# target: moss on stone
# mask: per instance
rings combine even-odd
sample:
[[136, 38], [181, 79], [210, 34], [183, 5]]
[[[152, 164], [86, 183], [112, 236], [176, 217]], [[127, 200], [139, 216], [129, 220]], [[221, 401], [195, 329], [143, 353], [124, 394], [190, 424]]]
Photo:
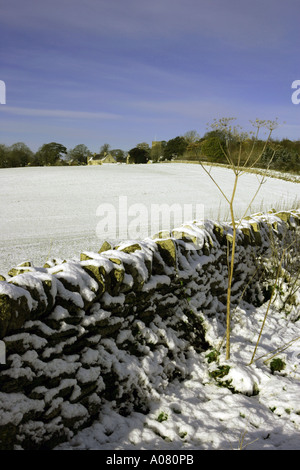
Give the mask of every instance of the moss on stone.
[[262, 241], [262, 237], [260, 231], [260, 227], [259, 223], [255, 222], [250, 222], [250, 225], [252, 229], [252, 235], [254, 238], [255, 242], [257, 245], [261, 245]]
[[105, 285], [106, 285], [105, 281], [105, 277], [106, 273], [104, 268], [102, 267], [104, 266], [99, 266], [91, 264], [82, 264], [82, 268], [92, 277], [95, 279], [99, 287], [97, 294], [97, 298], [98, 296], [105, 292]]
[[119, 258], [115, 258], [111, 257], [108, 259], [113, 263], [119, 265], [123, 264], [122, 263], [122, 262]]
[[220, 243], [224, 242], [224, 240], [226, 236], [225, 230], [223, 226], [215, 222], [213, 226], [213, 232], [218, 242]]
[[[18, 275], [12, 278], [9, 283], [26, 290], [34, 301], [31, 312], [31, 318], [36, 318], [41, 316], [49, 312], [52, 308], [54, 304], [55, 300], [54, 295], [52, 291], [52, 280], [49, 276], [49, 279], [42, 279], [36, 276], [35, 277], [36, 287], [32, 287], [30, 280], [26, 278], [26, 273], [24, 273], [24, 278], [22, 275]], [[31, 274], [34, 275], [34, 273]]]
[[187, 229], [186, 231], [184, 227], [181, 229], [177, 229], [172, 231], [172, 236], [177, 239], [181, 240], [187, 243], [191, 243], [191, 242], [195, 245], [199, 244], [198, 243], [198, 238], [196, 235], [192, 235]]
[[21, 263], [14, 267], [9, 270], [8, 275], [8, 276], [13, 277], [27, 272], [34, 271], [34, 268], [31, 261], [27, 261], [22, 263]]
[[80, 256], [80, 261], [85, 261], [95, 259], [92, 256], [86, 253], [81, 253]]
[[154, 239], [166, 239], [170, 238], [170, 231], [164, 230], [162, 230], [152, 236], [151, 238]]
[[100, 255], [103, 252], [107, 251], [112, 249], [112, 248], [111, 244], [106, 241], [105, 240], [98, 252]]
[[142, 249], [140, 245], [141, 244], [136, 243], [135, 244], [129, 245], [125, 247], [120, 249], [120, 251], [122, 251], [126, 253], [131, 253]]
[[291, 214], [287, 212], [278, 212], [274, 215], [279, 218], [285, 222], [289, 222], [290, 220], [290, 218]]
[[160, 240], [156, 240], [156, 243], [158, 247], [159, 252], [165, 263], [169, 266], [176, 267], [177, 263], [176, 247], [174, 241], [171, 239], [165, 239]]

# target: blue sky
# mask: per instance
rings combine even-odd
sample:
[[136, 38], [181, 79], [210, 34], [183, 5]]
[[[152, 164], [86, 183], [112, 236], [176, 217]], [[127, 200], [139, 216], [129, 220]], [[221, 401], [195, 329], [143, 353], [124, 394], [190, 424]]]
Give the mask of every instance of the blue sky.
[[55, 141], [64, 144], [68, 149], [82, 143], [97, 152], [104, 143], [127, 151], [142, 141], [151, 144], [152, 140], [168, 140], [191, 130], [203, 135], [214, 118], [235, 116], [238, 123], [247, 128], [250, 119], [278, 119], [281, 124], [274, 135], [279, 138], [300, 139], [300, 106], [292, 103], [292, 81], [300, 79], [299, 47], [300, 43], [299, 23], [300, 7], [299, 0], [141, 0], [51, 0], [12, 0], [2, 3], [0, 18], [0, 79], [6, 83], [6, 105], [0, 105], [0, 143], [24, 142], [36, 151], [43, 143]]

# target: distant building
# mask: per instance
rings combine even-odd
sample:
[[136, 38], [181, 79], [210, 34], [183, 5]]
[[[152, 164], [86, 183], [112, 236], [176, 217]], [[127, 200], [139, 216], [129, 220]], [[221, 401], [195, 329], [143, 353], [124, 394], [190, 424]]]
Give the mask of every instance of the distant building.
[[117, 163], [116, 159], [110, 154], [104, 154], [104, 156], [100, 156], [100, 154], [95, 154], [90, 158], [88, 160], [88, 165], [101, 165], [107, 163]]
[[162, 150], [162, 141], [152, 141], [152, 150], [154, 150], [158, 152], [161, 152]]
[[132, 158], [128, 152], [128, 154], [126, 158], [126, 164], [135, 164], [135, 159], [133, 157]]
[[86, 163], [89, 165], [102, 165], [102, 160], [98, 158], [97, 157], [95, 153], [93, 157], [88, 158], [88, 162]]
[[115, 163], [117, 162], [115, 158], [116, 157], [114, 157], [110, 154], [104, 154], [104, 157], [101, 159], [102, 163]]
[[152, 141], [151, 156], [152, 161], [154, 161], [156, 162], [160, 160], [163, 154], [163, 142], [161, 141]]

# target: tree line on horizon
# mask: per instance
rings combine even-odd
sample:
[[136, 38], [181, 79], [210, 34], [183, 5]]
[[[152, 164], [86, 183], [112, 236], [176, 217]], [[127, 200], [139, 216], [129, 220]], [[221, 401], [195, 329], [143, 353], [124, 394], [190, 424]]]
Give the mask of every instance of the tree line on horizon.
[[[147, 142], [140, 143], [127, 152], [121, 149], [111, 149], [109, 144], [105, 143], [101, 147], [97, 155], [91, 152], [85, 144], [80, 144], [69, 150], [61, 143], [53, 142], [43, 144], [35, 153], [23, 142], [14, 143], [10, 146], [0, 143], [0, 168], [24, 167], [29, 166], [53, 166], [86, 165], [89, 158], [102, 158], [109, 153], [114, 157], [117, 162], [125, 163], [128, 153], [134, 163], [145, 163], [149, 161], [156, 162], [177, 160], [198, 161], [207, 161], [217, 163], [227, 163], [224, 154], [224, 150], [228, 142], [222, 132], [217, 130], [208, 131], [202, 137], [194, 130], [166, 141], [153, 142], [151, 148]], [[270, 159], [269, 153], [272, 152], [272, 160], [271, 169], [300, 173], [300, 140], [293, 141], [285, 138], [280, 140], [272, 140], [272, 146], [267, 149], [260, 162], [261, 167], [267, 166]], [[235, 145], [238, 153], [239, 145], [233, 134], [230, 138], [234, 154]], [[245, 151], [252, 143], [250, 136], [242, 143]], [[264, 140], [258, 140], [255, 144], [258, 153], [264, 145]]]

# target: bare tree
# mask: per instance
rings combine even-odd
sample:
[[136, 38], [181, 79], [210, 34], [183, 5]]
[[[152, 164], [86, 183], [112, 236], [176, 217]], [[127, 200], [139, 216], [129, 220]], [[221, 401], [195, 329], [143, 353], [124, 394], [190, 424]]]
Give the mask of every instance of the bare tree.
[[108, 143], [105, 143], [101, 146], [100, 151], [100, 155], [103, 156], [104, 156], [109, 152], [110, 146]]

